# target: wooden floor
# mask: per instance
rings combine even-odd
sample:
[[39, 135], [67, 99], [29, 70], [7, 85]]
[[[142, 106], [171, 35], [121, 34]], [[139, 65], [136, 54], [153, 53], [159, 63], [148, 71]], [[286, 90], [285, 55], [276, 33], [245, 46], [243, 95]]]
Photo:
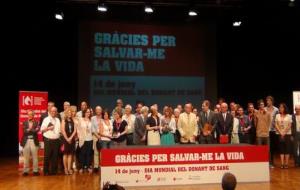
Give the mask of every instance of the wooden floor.
[[[1, 158], [0, 161], [0, 190], [49, 190], [53, 189], [62, 190], [99, 190], [99, 186], [100, 176], [96, 174], [74, 174], [70, 176], [61, 175], [53, 176], [41, 176], [35, 177], [31, 176], [23, 177], [22, 172], [18, 170], [17, 158], [5, 159]], [[239, 183], [237, 186], [237, 190], [282, 190], [280, 189], [289, 190], [300, 190], [300, 168], [295, 168], [291, 165], [289, 169], [282, 169], [278, 168], [270, 169], [271, 179], [271, 183]], [[127, 189], [160, 190], [164, 189], [181, 190], [194, 190], [198, 189], [215, 190], [221, 190], [220, 184], [208, 184], [210, 185], [168, 186], [153, 187], [151, 188], [147, 187], [139, 188], [125, 188]]]

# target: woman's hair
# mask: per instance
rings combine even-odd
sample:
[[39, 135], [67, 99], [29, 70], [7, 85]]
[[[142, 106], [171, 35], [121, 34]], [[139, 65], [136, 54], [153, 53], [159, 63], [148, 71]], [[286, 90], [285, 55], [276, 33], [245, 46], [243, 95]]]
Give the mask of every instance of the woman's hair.
[[118, 114], [121, 119], [123, 115], [122, 108], [116, 107], [115, 110], [115, 112], [113, 112]]
[[169, 112], [169, 115], [167, 116], [172, 117], [173, 111], [172, 107], [169, 106], [164, 109], [164, 114], [167, 112]]
[[102, 119], [104, 119], [105, 112], [106, 113], [108, 114], [108, 119], [110, 117], [110, 113], [108, 109], [104, 109], [102, 112]]
[[[64, 120], [67, 120], [67, 116], [68, 112], [71, 112], [71, 109], [72, 108], [67, 108], [64, 112]], [[72, 113], [71, 113], [71, 117], [72, 117]]]
[[91, 108], [87, 108], [86, 110], [82, 110], [82, 118], [84, 118], [87, 111], [90, 111], [90, 115], [89, 118], [90, 120], [92, 116], [92, 112]]
[[71, 105], [70, 108], [71, 111], [73, 111], [77, 112], [77, 106], [73, 105]]
[[283, 114], [288, 114], [288, 108], [286, 104], [284, 103], [280, 103], [279, 106], [280, 108], [281, 106], [285, 109], [284, 110]]

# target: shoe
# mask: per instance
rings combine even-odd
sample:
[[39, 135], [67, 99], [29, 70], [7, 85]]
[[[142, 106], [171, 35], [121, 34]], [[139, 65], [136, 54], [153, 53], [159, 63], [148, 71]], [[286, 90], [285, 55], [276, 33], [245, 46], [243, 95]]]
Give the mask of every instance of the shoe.
[[72, 169], [71, 171], [70, 169], [68, 172], [69, 175], [72, 175], [73, 173]]
[[91, 168], [89, 168], [87, 169], [90, 174], [93, 173], [93, 169]]
[[98, 173], [99, 172], [99, 168], [94, 168], [93, 171], [94, 173]]
[[284, 165], [284, 169], [288, 169], [288, 165]]
[[27, 173], [29, 172], [25, 172], [21, 175], [26, 176], [30, 175]]
[[284, 169], [284, 165], [280, 165], [282, 166], [279, 168]]
[[48, 172], [44, 172], [44, 176], [49, 176], [49, 173]]
[[81, 175], [83, 173], [83, 169], [80, 169], [79, 172]]
[[38, 172], [33, 172], [33, 176], [40, 176], [40, 173]]
[[269, 166], [271, 169], [274, 169], [274, 167], [271, 163]]

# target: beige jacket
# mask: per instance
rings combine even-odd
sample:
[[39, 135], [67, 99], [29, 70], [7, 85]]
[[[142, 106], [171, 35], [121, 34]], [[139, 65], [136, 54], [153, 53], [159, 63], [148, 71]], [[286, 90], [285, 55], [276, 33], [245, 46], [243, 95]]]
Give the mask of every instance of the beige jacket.
[[198, 132], [197, 119], [195, 114], [193, 113], [188, 114], [184, 112], [185, 113], [180, 114], [178, 122], [178, 131], [180, 132], [181, 138], [181, 142], [184, 143], [192, 142], [193, 144], [195, 141], [195, 137], [197, 136]]

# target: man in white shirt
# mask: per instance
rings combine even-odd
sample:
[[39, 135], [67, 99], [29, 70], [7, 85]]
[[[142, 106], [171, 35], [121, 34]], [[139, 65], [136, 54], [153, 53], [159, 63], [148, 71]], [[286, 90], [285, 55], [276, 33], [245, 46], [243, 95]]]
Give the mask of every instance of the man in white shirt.
[[127, 145], [133, 145], [133, 139], [134, 125], [136, 117], [133, 113], [132, 115], [132, 106], [128, 104], [125, 107], [125, 113], [122, 117], [122, 120], [125, 120], [127, 123], [128, 124], [127, 129], [128, 129], [127, 132]]
[[[60, 142], [59, 144], [60, 130], [60, 121], [56, 116], [57, 112], [57, 108], [53, 106], [50, 110], [49, 114], [51, 114], [43, 120], [41, 127], [41, 131], [43, 135], [44, 139], [44, 175], [54, 175], [57, 173], [58, 161], [58, 154], [59, 148]], [[49, 165], [51, 166], [50, 171], [49, 173]]]

